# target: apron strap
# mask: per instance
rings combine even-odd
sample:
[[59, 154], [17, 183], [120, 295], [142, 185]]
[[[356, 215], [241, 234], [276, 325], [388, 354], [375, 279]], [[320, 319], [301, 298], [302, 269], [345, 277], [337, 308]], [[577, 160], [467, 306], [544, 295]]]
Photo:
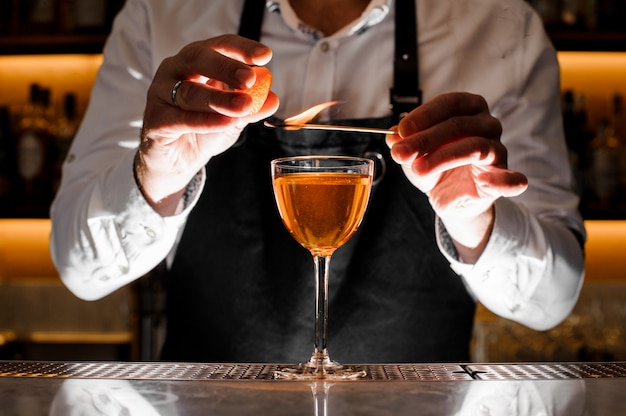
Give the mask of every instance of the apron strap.
[[260, 39], [262, 22], [266, 4], [265, 0], [245, 0], [244, 6], [240, 20], [238, 34], [243, 37], [253, 40], [259, 41]]
[[419, 75], [417, 33], [417, 21], [415, 7], [415, 0], [395, 0], [395, 44], [394, 67], [394, 84], [390, 91], [390, 105], [393, 112], [394, 123], [396, 123], [409, 112], [422, 103], [422, 93], [419, 87]]

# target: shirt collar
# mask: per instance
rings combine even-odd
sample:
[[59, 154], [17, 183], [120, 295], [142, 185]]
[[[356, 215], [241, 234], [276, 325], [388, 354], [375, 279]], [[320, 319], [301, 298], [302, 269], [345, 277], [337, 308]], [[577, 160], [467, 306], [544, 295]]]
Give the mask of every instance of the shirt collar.
[[[363, 33], [366, 30], [382, 21], [388, 14], [393, 0], [371, 0], [361, 17], [331, 36], [333, 37], [346, 36]], [[293, 30], [304, 34], [310, 36], [315, 40], [325, 37], [324, 34], [315, 28], [308, 25], [300, 20], [291, 7], [289, 0], [268, 0], [266, 6], [270, 11], [281, 15], [285, 23]]]

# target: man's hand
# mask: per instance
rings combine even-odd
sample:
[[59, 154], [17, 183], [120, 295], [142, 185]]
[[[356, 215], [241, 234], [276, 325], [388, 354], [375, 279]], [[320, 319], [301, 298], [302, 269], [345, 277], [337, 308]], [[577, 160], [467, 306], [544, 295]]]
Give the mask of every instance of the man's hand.
[[507, 150], [500, 141], [502, 130], [500, 122], [489, 113], [488, 105], [482, 97], [466, 93], [449, 93], [437, 97], [414, 110], [399, 122], [396, 135], [388, 135], [386, 139], [395, 162], [401, 164], [408, 179], [428, 196], [435, 213], [440, 217], [449, 233], [454, 240], [462, 260], [471, 263], [477, 260], [488, 240], [494, 221], [493, 203], [497, 198], [520, 195], [528, 186], [526, 175], [507, 169]]
[[262, 44], [234, 35], [225, 35], [216, 38], [192, 43], [186, 46], [177, 54], [163, 61], [157, 71], [148, 92], [143, 124], [142, 136], [135, 163], [135, 172], [140, 188], [150, 204], [163, 215], [172, 215], [185, 188], [194, 175], [214, 156], [226, 150], [236, 142], [242, 130], [248, 123], [258, 121], [273, 114], [278, 109], [278, 97], [270, 92], [262, 108], [253, 115], [253, 98], [242, 91], [254, 85], [256, 75], [249, 65], [264, 65], [271, 59], [272, 51]]

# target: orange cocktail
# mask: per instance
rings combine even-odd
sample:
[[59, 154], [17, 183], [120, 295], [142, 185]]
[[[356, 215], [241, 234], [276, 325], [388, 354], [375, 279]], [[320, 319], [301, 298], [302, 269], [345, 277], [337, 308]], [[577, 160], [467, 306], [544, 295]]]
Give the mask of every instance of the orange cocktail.
[[373, 173], [373, 160], [361, 158], [334, 156], [301, 156], [278, 159], [271, 161], [271, 168], [275, 198], [282, 220], [294, 239], [310, 251], [313, 257], [315, 269], [315, 317], [314, 348], [310, 360], [293, 367], [280, 368], [275, 373], [275, 378], [316, 379], [348, 379], [364, 377], [365, 371], [357, 367], [345, 366], [330, 359], [327, 347], [328, 297], [328, 284], [330, 259], [334, 251], [348, 240], [354, 234], [361, 222], [365, 212], [371, 190]]
[[285, 225], [293, 237], [313, 254], [330, 255], [350, 238], [358, 228], [366, 208], [371, 184], [371, 177], [366, 174], [357, 174], [337, 172], [314, 172], [306, 173], [279, 174], [274, 179], [274, 190], [278, 206]]

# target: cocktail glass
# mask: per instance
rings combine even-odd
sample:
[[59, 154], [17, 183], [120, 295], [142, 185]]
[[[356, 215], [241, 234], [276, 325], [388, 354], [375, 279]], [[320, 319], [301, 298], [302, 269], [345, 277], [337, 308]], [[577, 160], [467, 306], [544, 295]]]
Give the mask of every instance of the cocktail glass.
[[363, 218], [368, 202], [372, 184], [374, 165], [372, 160], [364, 158], [337, 156], [296, 156], [272, 160], [271, 167], [274, 193], [280, 214], [284, 224], [295, 240], [311, 252], [314, 261], [316, 294], [315, 299], [314, 348], [310, 359], [292, 367], [279, 368], [274, 374], [275, 378], [300, 379], [353, 379], [365, 376], [366, 372], [358, 367], [340, 364], [330, 359], [327, 344], [328, 310], [328, 284], [330, 260], [334, 251], [348, 241], [358, 228]]

